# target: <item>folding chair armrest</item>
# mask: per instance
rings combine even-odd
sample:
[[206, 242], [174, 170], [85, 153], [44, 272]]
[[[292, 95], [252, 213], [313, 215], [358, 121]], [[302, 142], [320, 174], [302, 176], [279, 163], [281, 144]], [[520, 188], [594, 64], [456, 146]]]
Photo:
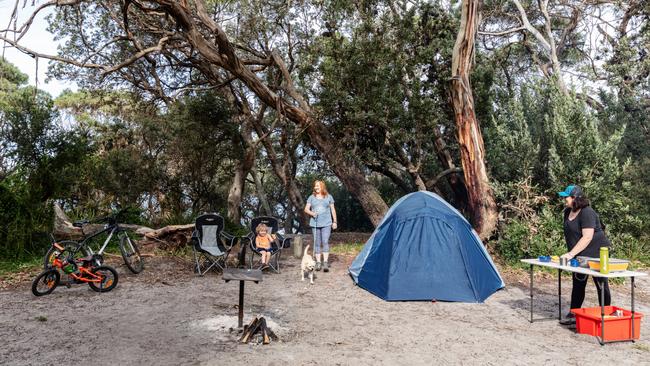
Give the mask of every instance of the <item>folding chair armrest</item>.
[[222, 230], [221, 235], [227, 242], [227, 245], [226, 245], [229, 251], [234, 245], [235, 245], [238, 238], [238, 237], [235, 236], [224, 231], [223, 232]]
[[281, 249], [289, 248], [291, 245], [292, 238], [283, 238], [281, 244]]
[[198, 232], [197, 230], [194, 230], [191, 236], [190, 241], [192, 244], [194, 249], [200, 249], [200, 241], [199, 237]]
[[242, 244], [243, 245], [244, 241], [248, 241], [249, 248], [252, 250], [257, 252], [257, 249], [255, 243], [255, 239], [254, 241], [255, 236], [251, 234], [249, 234], [245, 236], [241, 236]]

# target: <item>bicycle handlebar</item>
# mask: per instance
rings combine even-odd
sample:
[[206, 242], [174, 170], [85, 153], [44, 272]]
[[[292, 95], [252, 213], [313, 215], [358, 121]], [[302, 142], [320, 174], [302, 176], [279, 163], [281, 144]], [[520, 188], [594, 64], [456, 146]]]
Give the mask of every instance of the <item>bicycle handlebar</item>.
[[92, 221], [87, 219], [78, 222], [85, 224], [92, 223], [90, 222], [99, 223], [106, 222], [110, 224], [118, 224], [118, 222], [117, 218], [128, 209], [121, 209], [116, 212], [106, 216], [98, 218], [94, 218]]

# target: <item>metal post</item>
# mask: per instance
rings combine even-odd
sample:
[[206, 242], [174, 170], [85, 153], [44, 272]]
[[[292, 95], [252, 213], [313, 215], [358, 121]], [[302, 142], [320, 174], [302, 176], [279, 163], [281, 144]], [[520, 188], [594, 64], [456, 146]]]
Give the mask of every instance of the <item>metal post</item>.
[[561, 321], [562, 319], [561, 302], [562, 304], [561, 295], [561, 269], [558, 269], [558, 320]]
[[243, 327], [243, 323], [244, 295], [244, 291], [245, 281], [241, 280], [240, 279], [239, 304], [238, 323], [238, 327], [241, 328]]
[[604, 300], [605, 302], [604, 295], [604, 280], [601, 284], [600, 288], [601, 292], [600, 302], [601, 308], [601, 337], [600, 344], [603, 345], [605, 341], [604, 338], [604, 330], [605, 320], [604, 315], [605, 309]]
[[634, 342], [634, 276], [632, 276], [632, 342]]
[[534, 265], [530, 264], [530, 321], [532, 324], [533, 320], [533, 266]]

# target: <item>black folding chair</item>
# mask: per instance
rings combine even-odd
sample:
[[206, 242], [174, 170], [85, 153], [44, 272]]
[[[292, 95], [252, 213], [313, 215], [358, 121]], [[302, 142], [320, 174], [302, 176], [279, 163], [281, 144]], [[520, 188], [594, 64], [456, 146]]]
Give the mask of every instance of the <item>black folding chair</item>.
[[269, 262], [269, 266], [275, 273], [280, 273], [280, 259], [282, 250], [290, 247], [291, 243], [291, 239], [285, 238], [280, 234], [278, 233], [279, 225], [279, 220], [273, 217], [264, 216], [260, 217], [257, 217], [251, 220], [250, 228], [251, 232], [242, 238], [242, 247], [244, 244], [243, 240], [248, 240], [251, 251], [249, 263], [250, 268], [254, 267], [254, 257], [259, 255], [261, 260], [261, 252], [256, 245], [256, 229], [258, 225], [265, 224], [270, 230], [270, 234], [276, 235], [276, 240], [271, 242], [271, 257]]
[[219, 214], [213, 213], [207, 213], [196, 218], [195, 223], [195, 229], [191, 237], [194, 258], [195, 262], [195, 272], [202, 276], [211, 269], [218, 269], [223, 271], [227, 264], [226, 260], [232, 248], [236, 242], [237, 238], [223, 231], [224, 225], [224, 219]]

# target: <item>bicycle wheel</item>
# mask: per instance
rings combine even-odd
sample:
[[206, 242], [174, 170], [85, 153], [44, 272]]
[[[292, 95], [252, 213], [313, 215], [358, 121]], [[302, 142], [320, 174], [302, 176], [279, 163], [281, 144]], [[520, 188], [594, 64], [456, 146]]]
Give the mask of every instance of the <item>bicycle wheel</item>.
[[101, 282], [88, 282], [91, 289], [97, 292], [106, 292], [110, 291], [115, 288], [118, 282], [118, 274], [116, 270], [111, 267], [107, 266], [100, 266], [95, 268], [90, 272], [101, 277]]
[[32, 293], [36, 296], [41, 296], [46, 295], [52, 292], [58, 285], [60, 281], [60, 275], [57, 269], [49, 269], [44, 271], [36, 277], [32, 283]]
[[125, 263], [129, 270], [135, 274], [139, 273], [143, 270], [144, 266], [144, 261], [137, 246], [134, 241], [131, 240], [128, 235], [124, 234], [122, 237], [119, 244], [120, 250]]
[[[54, 260], [61, 252], [52, 245], [47, 252], [44, 258], [44, 264], [43, 262], [44, 269], [48, 269], [52, 267], [52, 264]], [[68, 257], [66, 252], [71, 252], [77, 249], [79, 243], [71, 240], [63, 241], [57, 243], [64, 248], [64, 257]], [[89, 256], [92, 254], [88, 248], [84, 244], [74, 255], [74, 259], [77, 259]]]

